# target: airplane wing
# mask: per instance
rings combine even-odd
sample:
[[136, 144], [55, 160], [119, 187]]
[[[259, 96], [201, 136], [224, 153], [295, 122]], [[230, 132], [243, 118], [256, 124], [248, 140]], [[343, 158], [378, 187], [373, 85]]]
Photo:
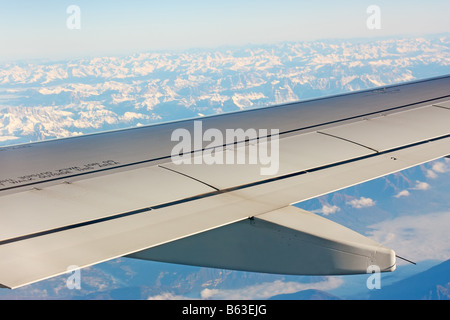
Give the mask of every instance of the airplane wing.
[[283, 274], [328, 275], [366, 273], [369, 266], [376, 265], [383, 271], [395, 270], [395, 252], [349, 229], [314, 214], [290, 205], [448, 155], [450, 151], [450, 76], [446, 76], [283, 105], [102, 133], [0, 148], [0, 283], [2, 287], [15, 288], [65, 273], [73, 266], [81, 268], [122, 256], [194, 265]]

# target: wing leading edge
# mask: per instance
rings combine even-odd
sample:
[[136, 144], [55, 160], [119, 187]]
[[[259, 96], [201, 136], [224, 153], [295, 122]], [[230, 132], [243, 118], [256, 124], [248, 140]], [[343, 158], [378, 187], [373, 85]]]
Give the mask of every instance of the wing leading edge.
[[[171, 133], [178, 128], [185, 128], [194, 135], [194, 120], [184, 121], [88, 136], [0, 148], [0, 284], [9, 288], [15, 288], [67, 272], [69, 265], [83, 267], [122, 256], [207, 266], [275, 273], [298, 274], [342, 274], [365, 273], [369, 265], [378, 265], [383, 272], [395, 270], [395, 255], [392, 250], [318, 216], [289, 205], [366, 181], [450, 154], [450, 76], [287, 105], [201, 119], [204, 128], [214, 128], [225, 133], [225, 129], [250, 128], [280, 129], [278, 170], [270, 175], [261, 175], [260, 166], [249, 164], [208, 164], [195, 160], [206, 146], [189, 153], [193, 164], [176, 164], [171, 161]], [[247, 155], [249, 144], [261, 145], [261, 139], [247, 140], [245, 144], [215, 145], [216, 157], [230, 149], [236, 154]]]

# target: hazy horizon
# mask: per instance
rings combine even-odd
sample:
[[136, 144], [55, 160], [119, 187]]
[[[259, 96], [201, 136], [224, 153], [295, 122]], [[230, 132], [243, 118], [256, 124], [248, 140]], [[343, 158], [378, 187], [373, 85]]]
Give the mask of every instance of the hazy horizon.
[[[86, 1], [65, 1], [45, 0], [37, 2], [24, 0], [11, 2], [1, 0], [0, 5], [0, 37], [1, 48], [0, 61], [13, 61], [27, 59], [62, 59], [88, 57], [100, 55], [125, 55], [145, 51], [174, 50], [178, 51], [199, 48], [212, 48], [253, 44], [270, 44], [287, 41], [308, 41], [326, 39], [372, 38], [398, 36], [418, 36], [450, 32], [450, 22], [447, 17], [450, 7], [450, 2], [434, 0], [426, 3], [415, 1], [398, 1], [394, 3], [386, 1], [362, 1], [350, 0], [337, 3], [329, 0], [318, 3], [303, 1], [241, 1], [215, 2], [200, 0], [185, 2], [177, 0], [164, 2], [135, 0], [126, 2]], [[373, 6], [378, 7], [378, 12], [373, 11]]]

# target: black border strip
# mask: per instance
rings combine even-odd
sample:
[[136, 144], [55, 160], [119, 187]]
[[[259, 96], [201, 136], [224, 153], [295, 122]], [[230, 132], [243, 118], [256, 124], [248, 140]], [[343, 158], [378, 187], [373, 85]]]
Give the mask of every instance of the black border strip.
[[0, 241], [0, 245], [3, 245], [24, 240], [38, 237], [72, 229], [86, 226], [103, 222], [117, 219], [150, 211], [172, 206], [205, 198], [217, 195], [247, 188], [285, 179], [305, 174], [343, 165], [350, 163], [375, 157], [397, 151], [402, 150], [432, 142], [450, 138], [450, 134], [423, 141], [387, 150], [380, 152], [362, 156], [355, 158], [334, 163], [306, 170], [307, 171], [300, 171], [276, 177], [249, 183], [242, 185], [214, 191], [186, 198], [165, 203], [128, 212], [114, 215], [103, 218], [88, 221], [57, 228], [8, 239]]

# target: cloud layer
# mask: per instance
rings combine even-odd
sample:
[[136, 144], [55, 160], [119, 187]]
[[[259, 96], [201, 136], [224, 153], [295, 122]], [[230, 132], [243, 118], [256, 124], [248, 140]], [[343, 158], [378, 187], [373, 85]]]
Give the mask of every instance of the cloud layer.
[[437, 161], [433, 163], [431, 169], [427, 169], [425, 174], [427, 178], [435, 179], [437, 178], [439, 174], [445, 173], [449, 173], [450, 171], [450, 159], [444, 157], [444, 161]]
[[343, 281], [341, 278], [335, 277], [327, 277], [325, 280], [313, 283], [300, 283], [291, 281], [287, 282], [279, 280], [257, 284], [243, 288], [233, 289], [207, 289], [202, 290], [201, 295], [202, 299], [219, 299], [236, 300], [259, 299], [266, 299], [276, 295], [283, 294], [293, 293], [304, 290], [310, 289], [323, 290], [325, 291], [334, 289], [342, 285]]
[[420, 261], [430, 259], [445, 260], [450, 258], [450, 234], [448, 230], [450, 223], [450, 212], [433, 213], [419, 216], [403, 216], [392, 220], [388, 220], [369, 226], [370, 231], [368, 236], [378, 242], [386, 246], [391, 248], [400, 255], [414, 261]]

